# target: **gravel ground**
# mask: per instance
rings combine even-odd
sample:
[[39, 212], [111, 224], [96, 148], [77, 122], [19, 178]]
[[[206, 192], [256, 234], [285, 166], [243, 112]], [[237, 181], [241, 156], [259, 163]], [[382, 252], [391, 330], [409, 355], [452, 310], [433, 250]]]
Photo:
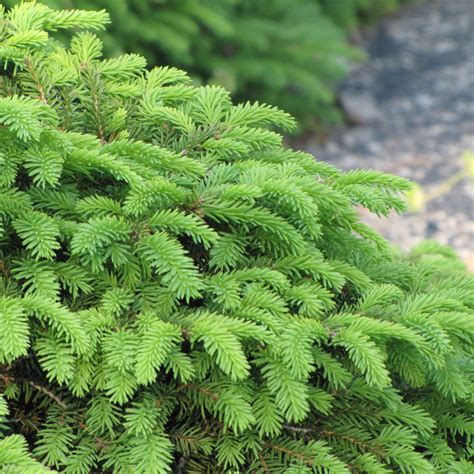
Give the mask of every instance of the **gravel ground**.
[[[333, 163], [342, 169], [373, 168], [407, 177], [419, 183], [427, 193], [436, 189], [439, 184], [462, 169], [462, 153], [474, 149], [474, 0], [429, 0], [425, 3], [403, 9], [397, 16], [385, 20], [363, 43], [369, 57], [367, 62], [355, 69], [342, 87], [341, 98], [349, 116], [356, 125], [335, 130], [326, 142], [320, 143], [315, 139], [306, 140], [302, 147], [316, 155], [319, 159]], [[364, 218], [394, 243], [405, 249], [428, 237], [453, 246], [474, 270], [474, 181], [465, 178], [442, 196], [428, 203], [425, 210], [381, 220], [362, 211]]]

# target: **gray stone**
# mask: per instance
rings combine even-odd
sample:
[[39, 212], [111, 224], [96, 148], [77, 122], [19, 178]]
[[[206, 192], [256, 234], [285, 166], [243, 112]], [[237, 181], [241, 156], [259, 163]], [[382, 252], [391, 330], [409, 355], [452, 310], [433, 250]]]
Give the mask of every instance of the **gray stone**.
[[379, 118], [380, 114], [379, 110], [373, 96], [369, 93], [362, 93], [358, 94], [353, 92], [345, 91], [341, 91], [339, 98], [342, 107], [348, 121], [353, 124], [359, 125], [363, 125], [371, 123], [375, 121]]

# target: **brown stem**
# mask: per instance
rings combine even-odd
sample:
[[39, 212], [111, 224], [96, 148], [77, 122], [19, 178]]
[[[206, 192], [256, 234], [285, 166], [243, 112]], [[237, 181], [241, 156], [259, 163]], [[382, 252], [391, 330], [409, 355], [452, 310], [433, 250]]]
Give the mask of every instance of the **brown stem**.
[[13, 381], [21, 383], [25, 383], [29, 385], [38, 391], [46, 395], [54, 401], [60, 406], [67, 411], [68, 407], [67, 404], [60, 399], [59, 397], [46, 387], [34, 381], [24, 378], [13, 376], [9, 374], [0, 374], [0, 380], [7, 384]]
[[259, 453], [258, 456], [263, 469], [265, 473], [266, 474], [270, 474], [270, 472], [266, 463], [261, 453]]
[[314, 463], [313, 459], [306, 456], [296, 451], [291, 450], [282, 446], [269, 443], [265, 443], [265, 447], [288, 455], [300, 460], [310, 467], [313, 467]]
[[40, 81], [39, 77], [36, 70], [35, 70], [31, 61], [30, 58], [25, 58], [24, 63], [27, 69], [30, 74], [32, 79], [39, 94], [39, 97], [42, 102], [47, 105], [48, 103], [46, 96], [45, 90], [43, 86]]
[[219, 397], [210, 390], [204, 387], [201, 387], [197, 385], [193, 384], [184, 384], [186, 385], [181, 385], [177, 387], [177, 391], [181, 391], [185, 390], [190, 389], [201, 392], [202, 393], [213, 400], [214, 401], [218, 401]]
[[348, 441], [353, 444], [360, 447], [362, 449], [371, 452], [379, 457], [385, 457], [385, 453], [381, 450], [369, 444], [352, 437], [338, 433], [334, 431], [328, 430], [322, 430], [318, 432], [327, 437], [337, 437], [344, 440]]

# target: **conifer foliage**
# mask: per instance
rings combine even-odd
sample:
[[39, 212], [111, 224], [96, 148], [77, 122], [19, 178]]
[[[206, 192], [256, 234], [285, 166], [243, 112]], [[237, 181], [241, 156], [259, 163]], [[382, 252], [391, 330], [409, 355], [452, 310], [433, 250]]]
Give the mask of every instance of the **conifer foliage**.
[[[401, 194], [409, 186], [406, 180], [372, 171], [341, 172], [307, 154], [283, 148], [276, 129], [287, 130], [295, 126], [291, 116], [269, 105], [254, 103], [233, 104], [227, 92], [219, 87], [192, 87], [185, 72], [165, 67], [146, 70], [144, 58], [134, 54], [101, 60], [101, 43], [90, 30], [102, 28], [109, 20], [105, 12], [56, 11], [37, 3], [24, 3], [0, 15], [0, 143], [0, 469], [4, 472], [131, 473], [200, 472], [305, 473], [472, 472], [472, 359], [474, 284], [450, 250], [428, 242], [405, 258], [393, 253], [382, 238], [358, 219], [354, 206], [361, 205], [380, 215], [404, 209]], [[76, 33], [68, 48], [51, 39], [48, 32], [76, 27], [90, 31]]]

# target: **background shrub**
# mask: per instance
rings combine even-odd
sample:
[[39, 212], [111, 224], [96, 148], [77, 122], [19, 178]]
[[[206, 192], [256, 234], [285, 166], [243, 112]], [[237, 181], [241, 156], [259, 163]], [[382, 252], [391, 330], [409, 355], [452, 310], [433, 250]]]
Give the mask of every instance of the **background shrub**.
[[0, 467], [3, 472], [42, 473], [52, 468], [71, 473], [108, 472], [126, 473], [201, 472], [469, 472], [472, 449], [472, 399], [473, 281], [451, 250], [429, 242], [405, 258], [394, 253], [379, 235], [360, 221], [353, 206], [362, 205], [382, 216], [405, 207], [400, 193], [410, 188], [406, 180], [373, 171], [342, 172], [306, 154], [281, 147], [282, 136], [267, 127], [292, 129], [294, 119], [272, 106], [247, 103], [233, 106], [228, 92], [218, 87], [193, 87], [184, 72], [168, 67], [144, 70], [144, 59], [136, 54], [101, 60], [101, 42], [91, 33], [76, 34], [68, 50], [48, 38], [47, 31], [75, 27], [101, 28], [107, 18], [104, 13], [57, 12], [31, 2], [2, 15], [0, 95], [0, 230]]
[[341, 26], [345, 29], [353, 29], [361, 25], [374, 22], [382, 16], [394, 12], [402, 5], [408, 3], [413, 3], [414, 0], [324, 0], [316, 0], [322, 6], [324, 14], [329, 16], [335, 23]]
[[[170, 65], [187, 69], [195, 80], [222, 85], [232, 92], [235, 100], [258, 100], [277, 105], [293, 114], [307, 127], [331, 123], [340, 120], [340, 114], [335, 104], [335, 87], [347, 71], [348, 62], [363, 58], [362, 52], [348, 44], [345, 29], [355, 28], [361, 19], [368, 19], [394, 9], [399, 0], [260, 0], [256, 2], [250, 0], [50, 0], [46, 4], [63, 8], [106, 9], [112, 15], [112, 26], [103, 37], [108, 55], [135, 52], [146, 57], [149, 65]], [[20, 0], [7, 0], [8, 5], [18, 4]]]

